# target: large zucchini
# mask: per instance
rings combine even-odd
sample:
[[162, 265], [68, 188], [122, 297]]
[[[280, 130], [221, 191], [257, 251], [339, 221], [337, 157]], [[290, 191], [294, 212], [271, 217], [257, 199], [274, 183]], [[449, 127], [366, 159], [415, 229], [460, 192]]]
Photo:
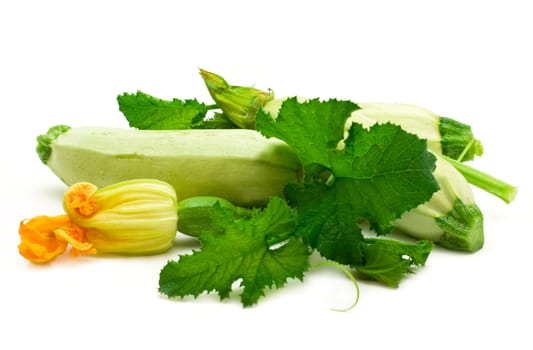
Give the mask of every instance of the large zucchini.
[[284, 186], [288, 181], [298, 181], [300, 164], [296, 155], [286, 144], [278, 140], [265, 138], [255, 131], [238, 129], [224, 130], [199, 130], [155, 131], [102, 127], [81, 127], [71, 128], [59, 125], [50, 129], [46, 135], [39, 136], [37, 151], [42, 161], [67, 185], [82, 181], [90, 182], [100, 187], [135, 178], [153, 178], [168, 182], [174, 187], [180, 200], [194, 196], [216, 196], [225, 198], [238, 206], [263, 206], [271, 196], [282, 196]]

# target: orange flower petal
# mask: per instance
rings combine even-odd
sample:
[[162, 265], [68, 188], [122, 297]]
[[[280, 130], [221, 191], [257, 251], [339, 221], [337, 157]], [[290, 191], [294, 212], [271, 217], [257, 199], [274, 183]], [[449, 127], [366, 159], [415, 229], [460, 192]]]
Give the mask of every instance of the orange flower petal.
[[20, 222], [19, 233], [21, 238], [21, 242], [18, 247], [21, 255], [25, 258], [36, 263], [45, 263], [51, 261], [66, 251], [68, 244], [72, 246], [69, 254], [74, 257], [82, 255], [95, 254], [96, 250], [93, 246], [87, 239], [87, 234], [85, 230], [71, 222], [70, 218], [66, 215], [60, 215], [58, 216], [38, 216], [26, 221]]
[[68, 228], [63, 228], [54, 230], [54, 233], [58, 239], [63, 240], [67, 242], [72, 246], [71, 248], [70, 255], [75, 257], [76, 256], [87, 255], [96, 253], [96, 249], [94, 248], [92, 243], [88, 242], [87, 237], [86, 231], [80, 227], [72, 223]]
[[96, 192], [97, 188], [96, 186], [90, 183], [85, 182], [81, 182], [73, 185], [69, 187], [64, 196], [64, 203], [71, 211], [75, 211], [84, 216], [89, 216], [93, 214], [97, 211], [97, 207], [94, 199], [92, 195]]
[[36, 263], [45, 263], [51, 261], [63, 253], [64, 253], [67, 247], [67, 242], [57, 239], [52, 230], [71, 224], [70, 220], [67, 215], [54, 216], [56, 217], [44, 216], [39, 216], [27, 221], [21, 221], [19, 228], [19, 233], [21, 238], [21, 242], [18, 247], [19, 253], [25, 258]]
[[97, 253], [97, 250], [92, 245], [86, 249], [80, 250], [74, 247], [71, 247], [70, 252], [70, 256], [73, 257], [84, 256], [89, 255], [93, 255]]

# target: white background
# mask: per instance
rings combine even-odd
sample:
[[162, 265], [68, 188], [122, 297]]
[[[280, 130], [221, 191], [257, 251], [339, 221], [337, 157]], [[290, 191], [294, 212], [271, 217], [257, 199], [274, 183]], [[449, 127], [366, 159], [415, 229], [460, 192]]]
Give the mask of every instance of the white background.
[[[527, 1], [239, 1], [18, 1], [0, 3], [0, 106], [2, 165], [1, 169], [0, 300], [0, 349], [54, 349], [129, 348], [172, 349], [220, 347], [225, 348], [419, 349], [484, 348], [531, 349], [532, 291], [529, 281], [532, 271], [531, 193], [529, 169], [533, 88], [532, 12]], [[21, 258], [17, 252], [19, 220], [37, 215], [61, 214], [61, 197], [65, 186], [36, 158], [34, 138], [56, 123], [128, 127], [114, 100], [119, 93], [141, 91], [163, 98], [195, 98], [209, 103], [209, 97], [197, 71], [199, 67], [216, 72], [235, 84], [274, 89], [276, 96], [334, 97], [370, 102], [403, 102], [417, 104], [472, 125], [476, 136], [483, 141], [486, 154], [473, 165], [519, 186], [518, 198], [510, 205], [476, 190], [476, 199], [485, 216], [486, 245], [482, 251], [472, 255], [435, 249], [425, 267], [404, 281], [397, 290], [362, 281], [359, 305], [348, 313], [335, 313], [329, 308], [349, 306], [356, 292], [342, 273], [328, 267], [308, 272], [304, 283], [292, 281], [286, 289], [268, 292], [255, 308], [242, 309], [237, 296], [220, 303], [215, 294], [171, 302], [157, 293], [158, 273], [166, 261], [197, 246], [183, 239], [167, 254], [146, 258], [71, 258], [66, 255], [47, 265], [37, 267]]]

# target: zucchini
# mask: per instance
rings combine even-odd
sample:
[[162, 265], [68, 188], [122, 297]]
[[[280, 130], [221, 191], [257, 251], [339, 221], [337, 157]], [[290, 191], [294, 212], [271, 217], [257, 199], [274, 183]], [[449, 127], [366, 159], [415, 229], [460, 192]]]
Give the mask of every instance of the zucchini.
[[179, 200], [196, 196], [214, 196], [223, 198], [239, 206], [249, 207], [265, 205], [271, 196], [283, 196], [284, 185], [290, 182], [299, 181], [302, 173], [300, 163], [295, 153], [284, 143], [275, 139], [266, 139], [256, 131], [240, 129], [218, 130], [192, 130], [160, 131], [99, 127], [81, 127], [71, 128], [62, 124], [49, 129], [47, 133], [38, 137], [37, 153], [43, 162], [67, 185], [85, 181], [101, 187], [122, 181], [139, 178], [152, 178], [167, 182], [175, 188]]

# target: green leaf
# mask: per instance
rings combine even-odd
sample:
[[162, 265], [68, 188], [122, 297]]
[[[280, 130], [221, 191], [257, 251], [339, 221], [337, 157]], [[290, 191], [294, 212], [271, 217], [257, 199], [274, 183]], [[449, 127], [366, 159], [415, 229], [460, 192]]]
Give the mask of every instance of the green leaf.
[[329, 153], [333, 172], [337, 180], [345, 179], [351, 184], [344, 186], [354, 204], [354, 209], [359, 217], [369, 220], [371, 227], [379, 233], [387, 233], [394, 227], [393, 222], [406, 212], [429, 200], [439, 187], [433, 175], [436, 159], [427, 149], [426, 141], [404, 131], [398, 126], [391, 124], [376, 124], [368, 130], [363, 128], [360, 124], [353, 123], [343, 150], [335, 150]]
[[360, 277], [379, 281], [390, 287], [398, 287], [401, 278], [406, 274], [414, 272], [412, 267], [424, 265], [434, 245], [431, 241], [420, 241], [414, 244], [407, 243], [393, 240], [379, 239], [365, 239], [367, 256], [363, 264], [355, 266]]
[[230, 121], [226, 115], [227, 114], [221, 113], [214, 113], [213, 117], [205, 119], [203, 123], [199, 125], [195, 125], [195, 128], [208, 129], [236, 129], [238, 128], [234, 123]]
[[231, 212], [227, 212], [221, 207], [213, 208], [218, 212], [214, 217], [224, 229], [222, 233], [204, 232], [200, 237], [202, 248], [191, 255], [181, 255], [178, 261], [169, 261], [160, 273], [159, 288], [160, 292], [170, 297], [183, 297], [187, 295], [197, 296], [204, 292], [216, 291], [222, 299], [228, 298], [234, 282], [240, 279], [243, 290], [240, 296], [244, 307], [253, 306], [264, 294], [265, 287], [282, 287], [289, 278], [303, 279], [303, 273], [309, 268], [309, 248], [302, 242], [293, 236], [296, 220], [296, 213], [281, 198], [273, 198], [264, 210], [255, 209], [250, 219], [235, 219]]
[[[307, 183], [287, 185], [285, 193], [290, 203], [298, 209], [299, 216], [297, 230], [308, 243], [325, 257], [343, 264], [358, 266], [372, 258], [376, 250], [368, 250], [359, 222], [368, 220], [371, 228], [380, 234], [388, 233], [393, 227], [393, 222], [405, 212], [428, 200], [439, 187], [432, 174], [435, 168], [435, 158], [427, 149], [426, 141], [404, 131], [398, 126], [390, 124], [375, 125], [368, 130], [357, 124], [352, 124], [347, 138], [343, 140], [345, 121], [358, 106], [350, 102], [333, 100], [322, 102], [315, 100], [300, 104], [294, 98], [285, 100], [276, 119], [261, 111], [257, 115], [256, 125], [259, 131], [268, 137], [275, 137], [289, 144], [300, 156], [305, 168]], [[328, 169], [333, 179], [324, 180], [324, 169]]]
[[351, 194], [345, 190], [352, 191], [351, 184], [340, 178], [332, 187], [319, 184], [301, 186], [292, 184], [287, 186], [285, 193], [289, 201], [298, 208], [299, 216], [297, 231], [311, 247], [315, 248], [325, 257], [343, 264], [352, 265], [362, 261], [363, 253], [361, 244], [364, 240], [361, 228], [357, 225], [358, 217], [354, 204], [350, 198]]
[[159, 99], [139, 91], [135, 94], [130, 94], [126, 93], [118, 96], [117, 99], [119, 105], [119, 109], [124, 115], [128, 121], [130, 126], [136, 128], [144, 130], [177, 130], [198, 128], [203, 126], [203, 121], [209, 108], [208, 106], [194, 99], [184, 100], [174, 99], [170, 101]]
[[312, 99], [305, 103], [298, 103], [294, 96], [284, 101], [278, 115], [275, 120], [261, 109], [256, 116], [256, 127], [265, 137], [275, 137], [282, 140], [288, 144], [296, 151], [304, 165], [308, 165], [312, 163], [317, 163], [330, 168], [329, 151], [336, 149], [338, 143], [343, 139], [345, 122], [348, 116], [359, 107], [354, 102], [331, 100], [322, 102], [317, 99]]

